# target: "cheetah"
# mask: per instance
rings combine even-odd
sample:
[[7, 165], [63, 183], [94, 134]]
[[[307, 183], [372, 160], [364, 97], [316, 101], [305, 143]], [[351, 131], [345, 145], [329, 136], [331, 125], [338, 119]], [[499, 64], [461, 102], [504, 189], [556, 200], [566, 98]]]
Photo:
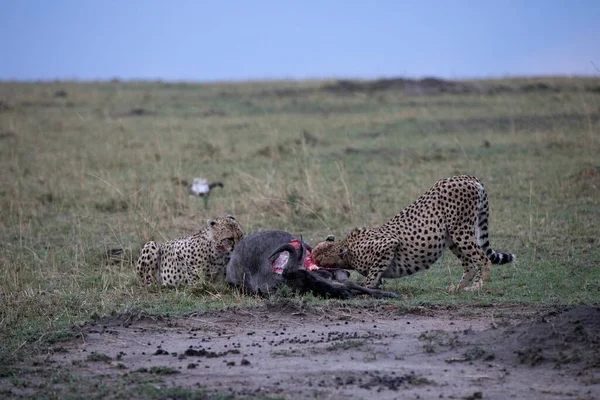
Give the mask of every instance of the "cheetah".
[[489, 206], [487, 195], [480, 180], [473, 176], [461, 175], [439, 180], [428, 191], [382, 226], [371, 228], [355, 228], [342, 241], [337, 241], [331, 236], [313, 248], [312, 256], [317, 265], [328, 268], [342, 267], [355, 270], [366, 277], [365, 286], [372, 288], [379, 287], [382, 278], [397, 278], [413, 274], [419, 271], [430, 268], [439, 258], [447, 247], [458, 257], [464, 269], [461, 281], [457, 286], [451, 285], [449, 290], [453, 292], [457, 290], [480, 290], [489, 273], [491, 264], [505, 264], [515, 260], [515, 254], [496, 252], [490, 246], [488, 235]]
[[138, 260], [136, 269], [138, 275], [145, 284], [149, 285], [155, 282], [164, 286], [177, 286], [195, 282], [201, 274], [209, 281], [213, 282], [225, 279], [226, 268], [233, 250], [243, 237], [243, 231], [234, 216], [228, 215], [226, 217], [207, 221], [207, 225], [196, 234], [163, 243], [147, 242], [142, 249]]

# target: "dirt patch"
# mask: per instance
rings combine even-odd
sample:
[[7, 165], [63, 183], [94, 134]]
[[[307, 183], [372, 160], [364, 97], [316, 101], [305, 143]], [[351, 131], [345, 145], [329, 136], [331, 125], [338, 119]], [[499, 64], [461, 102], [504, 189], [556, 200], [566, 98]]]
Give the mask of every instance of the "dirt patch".
[[54, 97], [57, 98], [67, 98], [68, 96], [68, 92], [65, 90], [58, 90], [54, 92]]
[[574, 179], [585, 181], [600, 178], [600, 166], [594, 166], [596, 167], [591, 167], [585, 168], [580, 171], [572, 176]]
[[10, 111], [13, 110], [13, 106], [6, 102], [2, 100], [0, 100], [0, 112], [6, 111]]
[[[512, 308], [472, 308], [443, 310], [419, 308], [408, 311], [398, 306], [382, 305], [375, 308], [339, 308], [320, 310], [286, 304], [282, 307], [271, 306], [255, 309], [205, 313], [183, 318], [155, 318], [133, 314], [119, 315], [95, 321], [81, 328], [81, 339], [61, 345], [60, 352], [50, 348], [44, 362], [63, 369], [71, 369], [76, 376], [151, 376], [162, 379], [166, 386], [201, 389], [208, 394], [230, 394], [236, 396], [283, 396], [291, 398], [466, 398], [477, 399], [533, 398], [560, 399], [571, 397], [583, 399], [600, 397], [600, 308], [579, 307], [563, 313]], [[18, 395], [21, 389], [15, 386], [10, 393]], [[7, 378], [0, 385], [12, 385]]]
[[398, 148], [364, 148], [350, 147], [346, 147], [343, 152], [347, 155], [361, 155], [369, 157], [386, 157], [391, 158], [404, 157], [408, 155], [408, 151], [404, 149]]
[[303, 129], [299, 138], [297, 138], [281, 142], [275, 145], [267, 145], [256, 151], [255, 155], [272, 158], [293, 153], [294, 151], [298, 151], [303, 146], [313, 147], [326, 143], [321, 139], [305, 129]]
[[571, 192], [578, 197], [592, 196], [597, 194], [600, 187], [600, 166], [593, 166], [591, 167], [587, 167], [570, 176], [568, 182], [571, 188]]
[[[0, 139], [5, 139], [16, 138], [17, 136], [15, 132], [10, 130], [5, 130], [7, 131], [0, 131]], [[1, 108], [1, 104], [0, 106]]]
[[142, 107], [135, 107], [130, 109], [122, 111], [118, 116], [121, 117], [142, 116], [152, 116], [156, 115], [156, 112], [147, 109]]
[[220, 116], [218, 117], [225, 116], [228, 114], [224, 111], [219, 109], [213, 108], [207, 108], [209, 109], [201, 110], [199, 113], [200, 116], [205, 117]]

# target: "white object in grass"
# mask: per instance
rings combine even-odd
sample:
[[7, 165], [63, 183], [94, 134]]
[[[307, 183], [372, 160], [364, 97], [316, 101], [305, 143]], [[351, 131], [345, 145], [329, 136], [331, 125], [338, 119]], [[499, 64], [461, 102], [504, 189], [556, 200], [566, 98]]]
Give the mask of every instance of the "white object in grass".
[[207, 194], [210, 190], [210, 188], [207, 179], [201, 178], [194, 178], [191, 187], [191, 191], [196, 195], [201, 196]]

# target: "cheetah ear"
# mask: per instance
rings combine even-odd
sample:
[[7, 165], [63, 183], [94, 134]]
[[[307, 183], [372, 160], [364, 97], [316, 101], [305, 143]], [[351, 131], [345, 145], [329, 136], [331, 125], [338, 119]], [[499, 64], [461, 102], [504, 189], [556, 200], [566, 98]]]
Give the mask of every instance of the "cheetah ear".
[[226, 218], [227, 218], [231, 219], [235, 221], [237, 219], [232, 215], [228, 214], [227, 216], [226, 214]]
[[328, 235], [325, 241], [330, 242], [334, 242], [335, 240], [335, 236], [333, 235]]
[[208, 226], [212, 226], [216, 225], [217, 221], [215, 220], [209, 220], [211, 219], [207, 220], [207, 224]]

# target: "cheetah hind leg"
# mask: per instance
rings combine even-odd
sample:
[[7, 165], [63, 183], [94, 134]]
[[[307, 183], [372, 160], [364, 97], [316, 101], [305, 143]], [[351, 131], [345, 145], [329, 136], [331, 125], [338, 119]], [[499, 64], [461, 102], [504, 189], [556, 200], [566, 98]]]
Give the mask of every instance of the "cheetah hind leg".
[[477, 271], [470, 286], [464, 287], [464, 291], [480, 291], [483, 287], [484, 281], [488, 278], [491, 268], [491, 262], [487, 257], [483, 262], [483, 267], [477, 269]]
[[159, 250], [158, 246], [154, 241], [150, 241], [145, 244], [140, 253], [137, 263], [136, 269], [138, 275], [142, 281], [146, 285], [150, 285], [154, 281], [154, 277], [157, 267], [158, 269], [159, 255]]
[[479, 246], [474, 245], [474, 253], [476, 254], [468, 255], [464, 254], [456, 244], [452, 243], [449, 247], [451, 251], [455, 254], [460, 261], [463, 267], [463, 274], [461, 280], [458, 285], [451, 284], [448, 290], [451, 294], [461, 290], [470, 291], [478, 291], [482, 289], [484, 280], [486, 280], [489, 275], [491, 267], [491, 263]]
[[[482, 278], [483, 270], [481, 274], [478, 269], [473, 267], [469, 265], [465, 266], [463, 263], [463, 268], [469, 268], [468, 272], [463, 273], [462, 278], [458, 285], [451, 284], [448, 290], [451, 293], [455, 293], [462, 290], [467, 291], [479, 291], [483, 289], [483, 285], [484, 279]], [[470, 277], [472, 279], [471, 284], [467, 286]]]

